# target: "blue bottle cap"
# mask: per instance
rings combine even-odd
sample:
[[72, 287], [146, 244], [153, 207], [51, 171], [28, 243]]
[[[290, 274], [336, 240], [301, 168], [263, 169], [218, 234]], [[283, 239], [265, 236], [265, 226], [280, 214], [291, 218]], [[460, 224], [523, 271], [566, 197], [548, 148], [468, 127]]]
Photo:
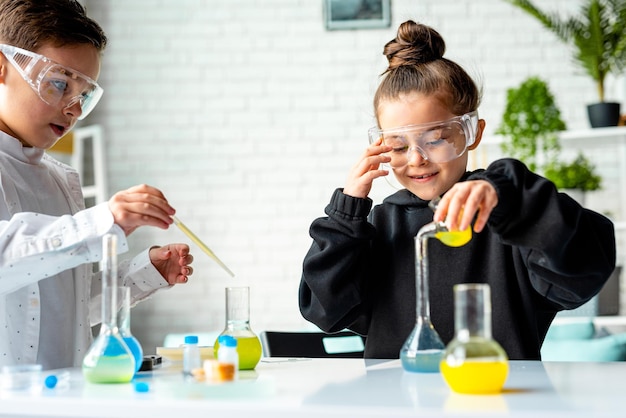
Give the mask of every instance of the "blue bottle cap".
[[237, 347], [237, 339], [229, 335], [223, 335], [218, 338], [218, 343], [221, 345], [228, 347]]
[[184, 341], [185, 344], [197, 344], [198, 342], [198, 336], [194, 335], [187, 335], [189, 336], [185, 336]]

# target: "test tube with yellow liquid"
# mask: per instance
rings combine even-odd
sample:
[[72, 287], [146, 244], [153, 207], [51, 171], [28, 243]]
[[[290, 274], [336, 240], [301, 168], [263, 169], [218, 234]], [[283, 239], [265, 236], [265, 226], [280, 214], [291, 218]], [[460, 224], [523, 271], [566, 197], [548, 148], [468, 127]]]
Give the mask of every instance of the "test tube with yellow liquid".
[[488, 284], [460, 284], [454, 286], [455, 316], [455, 336], [446, 348], [440, 366], [441, 372], [448, 386], [455, 392], [463, 394], [496, 394], [501, 392], [508, 375], [508, 356], [500, 344], [493, 339], [491, 333], [491, 311], [490, 288]]

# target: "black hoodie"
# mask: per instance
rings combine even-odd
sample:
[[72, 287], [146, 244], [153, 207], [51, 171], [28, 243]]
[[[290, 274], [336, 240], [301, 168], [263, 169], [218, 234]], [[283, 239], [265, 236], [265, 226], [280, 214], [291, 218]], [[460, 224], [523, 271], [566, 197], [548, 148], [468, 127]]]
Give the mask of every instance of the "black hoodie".
[[[499, 200], [490, 217], [485, 229], [464, 246], [453, 248], [431, 239], [428, 244], [431, 321], [446, 345], [454, 336], [453, 284], [462, 283], [487, 283], [491, 286], [493, 336], [503, 347], [511, 359], [540, 359], [540, 349], [549, 326], [557, 311], [576, 308], [597, 294], [614, 269], [616, 255], [613, 223], [603, 216], [582, 207], [567, 195], [557, 192], [553, 183], [533, 173], [517, 160], [503, 159], [493, 163], [486, 169], [466, 173], [461, 181], [483, 179], [495, 186]], [[348, 328], [366, 337], [365, 358], [398, 358], [401, 347], [415, 325], [416, 312], [415, 259], [414, 237], [422, 226], [432, 221], [433, 213], [428, 204], [407, 190], [397, 191], [371, 210], [372, 200], [349, 197], [337, 189], [325, 211], [328, 216], [314, 220], [309, 232], [314, 241], [304, 260], [299, 295], [300, 310], [304, 317], [328, 333]]]

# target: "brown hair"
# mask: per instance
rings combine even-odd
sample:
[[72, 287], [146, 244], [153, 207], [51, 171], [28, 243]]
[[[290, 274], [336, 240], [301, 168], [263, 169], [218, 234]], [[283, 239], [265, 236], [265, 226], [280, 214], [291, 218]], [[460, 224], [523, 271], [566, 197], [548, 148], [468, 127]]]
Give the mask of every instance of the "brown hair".
[[463, 68], [454, 62], [443, 57], [445, 50], [445, 42], [437, 31], [425, 25], [409, 20], [400, 25], [396, 37], [385, 45], [383, 53], [388, 59], [389, 65], [383, 74], [383, 78], [374, 96], [374, 110], [378, 115], [378, 107], [381, 100], [396, 100], [402, 95], [412, 93], [428, 95], [436, 94], [441, 96], [454, 114], [461, 115], [477, 109], [481, 98], [481, 91]]
[[107, 43], [107, 39], [101, 27], [95, 21], [88, 17], [82, 5], [75, 0], [0, 0], [0, 42], [29, 50], [36, 51], [45, 44], [51, 44], [56, 47], [88, 43], [92, 45], [99, 51], [103, 51]]

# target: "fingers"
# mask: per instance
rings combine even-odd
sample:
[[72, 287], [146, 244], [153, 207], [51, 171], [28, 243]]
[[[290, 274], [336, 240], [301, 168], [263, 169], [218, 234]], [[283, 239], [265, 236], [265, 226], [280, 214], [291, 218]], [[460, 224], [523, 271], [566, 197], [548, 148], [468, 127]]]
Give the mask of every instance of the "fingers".
[[344, 189], [344, 193], [351, 196], [361, 198], [366, 198], [371, 190], [372, 184], [375, 179], [389, 174], [387, 170], [381, 169], [379, 165], [390, 162], [390, 157], [383, 153], [391, 151], [391, 147], [385, 145], [381, 145], [381, 139], [368, 147], [360, 158], [358, 162], [354, 165], [349, 174]]
[[189, 252], [189, 246], [186, 244], [170, 244], [162, 247], [153, 247], [150, 251], [150, 258], [152, 263], [167, 282], [171, 285], [187, 283], [189, 276], [193, 274], [193, 269], [190, 265], [193, 261], [193, 257]]
[[155, 226], [164, 229], [168, 228], [173, 221], [170, 217], [175, 214], [175, 209], [169, 205], [167, 200], [160, 190], [147, 185], [138, 185], [117, 193], [109, 200], [109, 206], [114, 218], [114, 222], [120, 226], [124, 230], [127, 235], [131, 233], [137, 228], [141, 226]]
[[497, 205], [498, 201], [497, 194], [494, 188], [489, 182], [482, 180], [477, 180], [455, 184], [442, 198], [438, 206], [434, 219], [436, 221], [444, 221], [450, 230], [464, 230], [470, 226], [475, 216], [474, 229], [475, 232], [481, 232], [485, 226], [493, 209]]

